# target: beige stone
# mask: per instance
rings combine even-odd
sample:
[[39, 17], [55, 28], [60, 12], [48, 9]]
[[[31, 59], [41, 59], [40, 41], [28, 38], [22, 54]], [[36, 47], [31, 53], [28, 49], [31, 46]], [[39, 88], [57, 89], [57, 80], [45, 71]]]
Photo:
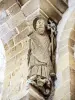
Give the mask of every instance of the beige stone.
[[75, 40], [75, 30], [74, 29], [71, 33], [70, 31], [70, 38], [73, 40]]
[[[71, 75], [71, 85], [73, 85], [71, 86], [72, 89], [75, 88], [75, 70], [74, 69], [70, 68], [70, 75]], [[72, 87], [73, 86], [73, 87]], [[74, 89], [75, 90], [75, 89]]]
[[[40, 0], [40, 7], [46, 14], [57, 22], [61, 19], [61, 15], [60, 15], [59, 11], [56, 11], [56, 7], [55, 9], [51, 4], [51, 3], [46, 0]], [[55, 13], [52, 13], [53, 12]]]
[[74, 55], [69, 54], [69, 64], [71, 67], [71, 68], [75, 69], [75, 60], [73, 56]]
[[60, 72], [61, 72], [66, 68], [69, 66], [69, 53], [66, 54], [62, 57], [58, 59], [57, 66], [57, 73]]
[[10, 31], [10, 30], [7, 24], [5, 22], [4, 24], [0, 26], [0, 37], [1, 37]]
[[34, 1], [36, 0], [30, 0], [24, 5], [23, 5], [22, 9], [21, 9], [25, 15], [26, 17], [33, 13], [35, 10], [39, 8], [40, 1], [38, 0]]
[[74, 33], [74, 30], [72, 29], [66, 29], [68, 30], [64, 30], [61, 34], [60, 40], [65, 40], [63, 39], [69, 38], [71, 33]]
[[27, 54], [25, 50], [23, 50], [17, 55], [16, 56], [16, 66], [18, 67], [19, 65], [19, 67], [24, 64], [26, 63], [27, 65]]
[[9, 43], [8, 42], [11, 38], [17, 34], [17, 33], [16, 29], [12, 29], [14, 30], [11, 30], [6, 34], [2, 37], [2, 41], [5, 43]]
[[9, 27], [9, 28], [13, 29], [14, 28], [23, 22], [24, 19], [25, 21], [25, 16], [24, 15], [21, 11], [19, 12], [8, 20], [7, 23]]
[[[53, 100], [62, 100], [60, 99], [64, 97], [64, 90], [63, 85], [61, 88], [60, 86], [57, 90], [56, 92], [55, 90], [55, 96], [54, 94]], [[62, 91], [61, 92], [61, 90], [62, 90]]]
[[69, 52], [68, 47], [69, 46], [64, 46], [66, 47], [61, 48], [61, 50], [59, 50], [58, 54], [59, 52], [59, 58], [63, 56], [67, 53]]
[[19, 0], [21, 4], [22, 5], [23, 5], [29, 1], [27, 0]]
[[22, 41], [23, 49], [24, 49], [26, 50], [24, 51], [29, 50], [29, 38], [27, 37]]
[[[67, 5], [64, 5], [63, 1], [57, 0], [59, 1], [53, 0], [55, 1], [52, 0], [48, 0], [56, 7], [63, 13], [64, 13], [65, 9], [66, 11]], [[59, 2], [59, 3], [58, 4], [58, 2]]]
[[14, 56], [13, 58], [9, 60], [6, 64], [7, 67], [5, 73], [6, 76], [12, 72], [16, 67], [16, 58]]
[[5, 44], [4, 46], [5, 50], [8, 50], [9, 49], [8, 44]]
[[29, 100], [45, 100], [41, 94], [34, 88], [31, 86], [30, 87], [28, 91], [26, 91], [27, 93], [24, 97], [19, 100], [23, 100], [27, 99], [28, 95], [29, 96]]
[[62, 50], [65, 46], [68, 46], [68, 43], [69, 39], [67, 38], [64, 39], [59, 41], [58, 44], [58, 51]]
[[11, 0], [13, 1], [7, 0], [2, 0], [2, 2], [0, 2], [0, 8], [2, 8], [7, 9], [15, 3], [16, 3], [16, 0]]
[[10, 48], [14, 46], [14, 42], [12, 38], [8, 43], [8, 44]]
[[69, 66], [67, 67], [62, 71], [62, 75], [63, 83], [67, 81], [68, 80], [70, 80], [70, 67]]
[[73, 48], [69, 46], [68, 48], [69, 52], [72, 56], [74, 56], [74, 52]]
[[69, 38], [68, 42], [69, 40], [68, 45], [71, 47], [73, 47], [75, 43], [75, 41], [70, 38]]
[[22, 50], [22, 44], [20, 43], [18, 44], [14, 47], [6, 52], [6, 56], [8, 60], [9, 59], [14, 56]]
[[6, 10], [8, 14], [13, 16], [13, 15], [17, 14], [20, 10], [20, 8], [18, 4], [19, 3], [16, 3], [14, 4]]
[[17, 26], [17, 29], [19, 33], [25, 29], [27, 25], [27, 21], [26, 23], [25, 19], [22, 23]]
[[25, 38], [26, 37], [27, 37], [28, 32], [29, 34], [29, 29], [27, 28], [24, 30], [14, 38], [14, 40], [15, 44], [19, 42]]
[[[64, 26], [64, 30], [70, 29], [72, 29], [70, 28], [75, 29], [75, 23], [72, 19], [72, 21], [67, 21], [66, 25]], [[71, 17], [71, 16], [70, 15], [70, 17]]]
[[68, 93], [60, 100], [73, 100], [71, 99], [71, 95], [72, 94]]

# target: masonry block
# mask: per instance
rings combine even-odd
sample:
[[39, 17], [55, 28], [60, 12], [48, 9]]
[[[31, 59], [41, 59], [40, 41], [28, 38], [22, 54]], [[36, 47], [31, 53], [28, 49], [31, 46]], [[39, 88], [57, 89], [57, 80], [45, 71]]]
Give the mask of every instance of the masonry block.
[[12, 38], [8, 43], [9, 48], [13, 47], [14, 46], [14, 42]]
[[2, 2], [0, 2], [0, 8], [2, 8], [7, 9], [15, 3], [16, 3], [16, 0], [11, 0], [13, 1], [7, 0], [2, 0]]
[[4, 47], [5, 50], [8, 50], [9, 49], [8, 44], [5, 44]]
[[62, 70], [63, 70], [69, 66], [69, 53], [65, 54], [63, 57], [59, 58], [58, 57], [57, 68], [57, 74], [58, 72], [62, 72]]
[[69, 52], [68, 47], [69, 46], [64, 46], [66, 47], [61, 48], [61, 50], [59, 50], [58, 54], [59, 52], [59, 58], [65, 55]]
[[0, 26], [0, 37], [1, 37], [10, 31], [10, 30], [7, 24], [5, 22], [4, 24]]
[[35, 10], [39, 8], [40, 1], [38, 0], [30, 0], [25, 4], [24, 4], [21, 10], [22, 10], [26, 17], [33, 13]]
[[14, 38], [14, 40], [15, 44], [19, 42], [25, 38], [26, 38], [29, 32], [29, 28], [28, 27], [24, 30]]
[[14, 30], [11, 30], [6, 34], [2, 37], [2, 40], [4, 44], [8, 43], [9, 39], [10, 41], [12, 37], [13, 39], [13, 35], [14, 37], [17, 33], [16, 29], [12, 29]]
[[58, 51], [62, 50], [65, 46], [68, 46], [68, 41], [69, 41], [67, 37], [66, 39], [60, 40], [58, 43]]
[[16, 3], [14, 4], [6, 10], [8, 14], [9, 15], [13, 16], [13, 15], [17, 14], [20, 10], [21, 9], [19, 5], [17, 4], [19, 3]]
[[9, 59], [14, 56], [22, 50], [22, 44], [20, 43], [14, 47], [6, 52], [6, 56], [8, 60]]
[[67, 81], [68, 80], [70, 80], [70, 70], [69, 66], [67, 67], [62, 71], [62, 75], [63, 83]]
[[16, 27], [18, 32], [19, 33], [23, 31], [24, 31], [27, 26], [27, 22], [24, 20], [23, 22]]
[[60, 40], [65, 40], [63, 39], [69, 38], [71, 33], [74, 33], [74, 30], [72, 29], [66, 29], [68, 30], [64, 30], [61, 34]]
[[13, 29], [14, 28], [20, 24], [21, 24], [24, 19], [25, 21], [25, 16], [24, 15], [21, 11], [19, 12], [8, 20], [7, 23], [9, 27], [9, 28]]

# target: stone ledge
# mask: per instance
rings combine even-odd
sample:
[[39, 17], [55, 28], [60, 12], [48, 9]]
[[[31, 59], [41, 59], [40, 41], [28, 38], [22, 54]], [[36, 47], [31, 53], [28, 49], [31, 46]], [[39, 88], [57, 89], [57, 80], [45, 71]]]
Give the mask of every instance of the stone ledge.
[[[21, 99], [19, 100], [46, 100], [44, 98], [34, 87], [30, 86], [29, 85], [29, 89], [27, 91], [25, 96]], [[27, 97], [28, 97], [28, 98], [27, 99]]]

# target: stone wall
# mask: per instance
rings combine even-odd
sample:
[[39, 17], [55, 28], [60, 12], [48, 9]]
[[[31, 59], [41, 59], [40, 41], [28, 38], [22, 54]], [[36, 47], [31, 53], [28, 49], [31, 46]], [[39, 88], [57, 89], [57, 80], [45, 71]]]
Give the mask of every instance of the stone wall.
[[75, 81], [75, 77], [74, 79], [75, 71], [75, 61], [74, 54], [75, 50], [74, 52], [75, 38], [75, 24], [74, 20], [75, 20], [74, 18], [75, 14], [74, 8], [69, 9], [71, 8], [69, 8], [63, 16], [63, 17], [59, 24], [58, 29], [58, 35], [57, 42], [58, 40], [57, 45], [58, 45], [57, 48], [57, 75], [56, 88], [54, 98], [54, 100], [74, 100], [75, 98], [75, 91], [74, 93], [75, 89], [74, 87]]
[[[24, 6], [20, 8], [20, 7], [16, 1], [14, 0], [10, 1], [10, 0], [7, 1], [9, 2], [4, 2], [3, 7], [4, 7], [7, 14], [7, 18], [3, 19], [4, 21], [0, 24], [2, 24], [0, 30], [0, 35], [4, 44], [4, 45], [6, 52], [6, 67], [5, 76], [4, 85], [3, 98], [1, 99], [5, 100], [9, 100], [8, 99], [12, 100], [16, 100], [22, 98], [25, 94], [24, 88], [26, 83], [27, 75], [28, 72], [27, 67], [27, 55], [28, 51], [27, 53], [29, 47], [28, 44], [29, 44], [28, 42], [29, 38], [27, 36], [28, 31], [29, 33], [28, 24], [26, 18], [27, 17], [31, 16], [29, 15], [31, 14], [35, 11], [37, 12], [38, 6], [38, 0], [35, 3], [35, 0], [33, 2], [37, 7], [33, 7], [32, 11], [29, 10], [25, 11], [26, 7], [27, 8], [25, 4]], [[32, 4], [27, 2], [25, 3], [28, 3], [31, 8], [32, 8]], [[31, 17], [30, 21], [32, 19]]]
[[[29, 37], [28, 39], [27, 34], [29, 31], [28, 25], [32, 24], [32, 20], [37, 16], [39, 15], [45, 18], [51, 17], [54, 20], [58, 23], [58, 22], [61, 18], [62, 15], [60, 11], [57, 10], [55, 6], [53, 6], [50, 2], [50, 0], [20, 0], [20, 3], [16, 1], [19, 1], [17, 0], [3, 0], [0, 4], [1, 5], [0, 8], [3, 13], [4, 11], [2, 19], [0, 19], [0, 36], [4, 44], [5, 49], [6, 53], [6, 69], [5, 73], [4, 88], [2, 98], [2, 100], [16, 100], [20, 99], [25, 96], [25, 90], [24, 90], [26, 82], [28, 70], [27, 63], [27, 53], [29, 46]], [[69, 71], [68, 66], [67, 64], [64, 70], [63, 69], [63, 83], [68, 78], [64, 76], [65, 73], [66, 75], [66, 71]], [[61, 68], [57, 68], [61, 71], [57, 71], [59, 77], [57, 81], [60, 81], [56, 83], [61, 83], [62, 82], [60, 77], [62, 76], [61, 74], [62, 70]], [[68, 85], [68, 82], [65, 83], [67, 84], [65, 84], [59, 88], [56, 87], [56, 91], [57, 95], [60, 93], [61, 89], [62, 88]], [[58, 65], [63, 65], [59, 62], [60, 64]], [[55, 97], [55, 100], [56, 100], [57, 97]], [[61, 60], [63, 59], [65, 58], [61, 58]], [[64, 63], [66, 63], [65, 61], [64, 59]], [[64, 52], [62, 51], [61, 51], [62, 53]], [[64, 12], [64, 7], [63, 10]], [[59, 98], [61, 97], [60, 95]], [[46, 8], [47, 6], [47, 10]], [[63, 91], [65, 91], [64, 89]], [[58, 84], [57, 85], [58, 87]], [[62, 96], [62, 93], [61, 94]]]

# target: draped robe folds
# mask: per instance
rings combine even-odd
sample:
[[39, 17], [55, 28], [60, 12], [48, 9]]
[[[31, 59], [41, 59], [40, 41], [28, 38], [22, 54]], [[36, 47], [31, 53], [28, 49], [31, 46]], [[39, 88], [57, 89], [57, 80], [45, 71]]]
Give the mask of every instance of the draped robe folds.
[[53, 68], [50, 58], [50, 50], [49, 52], [50, 45], [50, 41], [48, 36], [47, 33], [45, 33], [42, 35], [41, 36], [38, 32], [37, 34], [37, 31], [36, 31], [29, 36], [31, 40], [30, 43], [30, 47], [29, 47], [31, 50], [30, 58], [29, 65], [29, 77], [33, 76], [34, 75], [38, 75], [43, 77], [48, 78], [50, 73], [53, 72]]

